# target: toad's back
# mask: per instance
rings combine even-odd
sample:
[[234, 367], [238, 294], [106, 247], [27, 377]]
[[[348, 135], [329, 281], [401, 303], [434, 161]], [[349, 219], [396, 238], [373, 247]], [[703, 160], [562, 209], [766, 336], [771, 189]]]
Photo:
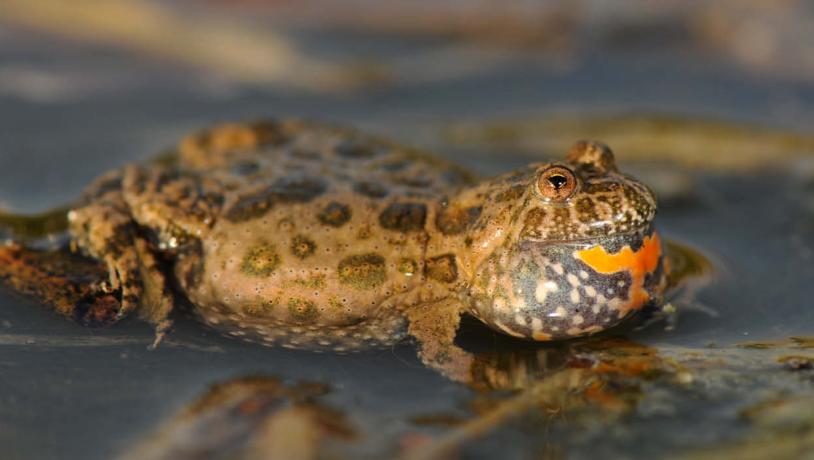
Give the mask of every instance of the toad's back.
[[336, 348], [357, 347], [352, 342], [392, 343], [402, 337], [403, 320], [397, 310], [433, 298], [433, 291], [444, 291], [444, 285], [456, 281], [442, 272], [456, 269], [435, 264], [429, 272], [426, 261], [436, 229], [434, 213], [444, 195], [469, 181], [467, 173], [438, 159], [345, 130], [302, 122], [284, 122], [249, 125], [226, 125], [184, 140], [180, 148], [180, 172], [207, 180], [207, 184], [221, 199], [211, 225], [200, 236], [200, 245], [181, 254], [176, 264], [176, 278], [204, 321], [232, 335], [282, 345], [303, 346], [309, 343]]

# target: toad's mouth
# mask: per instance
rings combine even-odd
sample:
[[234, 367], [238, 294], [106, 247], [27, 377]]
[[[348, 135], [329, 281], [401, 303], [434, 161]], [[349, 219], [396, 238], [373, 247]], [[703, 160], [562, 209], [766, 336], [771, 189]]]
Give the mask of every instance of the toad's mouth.
[[580, 238], [562, 239], [550, 239], [540, 240], [532, 238], [523, 239], [518, 246], [521, 251], [548, 251], [554, 248], [565, 248], [576, 251], [588, 249], [598, 246], [602, 247], [609, 253], [614, 254], [626, 247], [632, 248], [630, 249], [637, 253], [643, 244], [656, 233], [651, 224], [628, 232], [605, 235]]
[[629, 246], [635, 250], [644, 242], [647, 237], [652, 236], [655, 232], [652, 225], [648, 225], [630, 231], [604, 235], [566, 239], [543, 239], [525, 238], [520, 243], [521, 250], [532, 250], [552, 246], [560, 246], [571, 247], [575, 249], [597, 246], [603, 246], [608, 250], [613, 252], [626, 246]]

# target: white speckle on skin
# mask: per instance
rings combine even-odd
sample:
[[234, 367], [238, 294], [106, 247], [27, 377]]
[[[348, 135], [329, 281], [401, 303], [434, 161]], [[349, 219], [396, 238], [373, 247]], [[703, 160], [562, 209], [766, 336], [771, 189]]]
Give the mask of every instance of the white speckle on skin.
[[567, 274], [566, 278], [568, 282], [571, 286], [576, 287], [580, 285], [580, 281], [579, 280], [576, 276], [571, 273], [570, 273], [568, 274]]
[[547, 297], [548, 293], [552, 293], [557, 292], [558, 288], [557, 284], [553, 281], [539, 280], [536, 286], [535, 293], [535, 298], [539, 304], [545, 304]]
[[522, 315], [521, 314], [517, 314], [516, 316], [515, 314], [514, 320], [518, 325], [527, 326], [526, 318]]
[[581, 299], [579, 293], [576, 289], [574, 289], [570, 291], [569, 298], [572, 303], [577, 304], [579, 303]]
[[579, 275], [579, 277], [583, 279], [583, 280], [587, 280], [589, 275], [588, 274], [585, 270], [580, 270]]
[[531, 326], [533, 330], [533, 331], [537, 332], [541, 330], [542, 330], [543, 324], [541, 319], [534, 317], [536, 318], [532, 318], [531, 322]]
[[549, 317], [562, 318], [566, 316], [567, 314], [567, 310], [561, 306], [560, 306], [553, 312], [548, 315]]
[[541, 281], [538, 281], [535, 291], [535, 299], [538, 303], [543, 304], [545, 303], [547, 297], [548, 291], [545, 286], [545, 283]]
[[582, 324], [584, 322], [584, 318], [582, 315], [576, 314], [578, 315], [574, 315], [572, 319], [573, 324], [578, 325]]
[[597, 293], [595, 288], [589, 285], [585, 285], [584, 288], [585, 294], [589, 297], [596, 297]]
[[608, 308], [613, 309], [611, 310], [616, 310], [619, 315], [623, 314], [622, 313], [621, 306], [622, 304], [622, 300], [618, 298], [612, 298], [608, 303]]
[[551, 265], [552, 270], [557, 274], [559, 275], [563, 275], [564, 271], [564, 269], [562, 265], [558, 263], [556, 264]]

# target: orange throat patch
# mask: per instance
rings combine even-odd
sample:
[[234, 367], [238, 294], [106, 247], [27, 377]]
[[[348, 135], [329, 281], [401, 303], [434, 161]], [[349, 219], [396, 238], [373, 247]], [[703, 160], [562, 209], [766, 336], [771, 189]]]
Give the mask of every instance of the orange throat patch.
[[628, 272], [631, 276], [632, 282], [627, 303], [620, 308], [620, 315], [624, 316], [631, 310], [637, 310], [643, 307], [650, 299], [650, 295], [644, 287], [645, 276], [657, 269], [662, 252], [660, 241], [657, 234], [653, 232], [651, 236], [645, 237], [643, 244], [637, 251], [633, 251], [630, 246], [626, 246], [616, 254], [610, 254], [601, 246], [594, 246], [588, 249], [575, 251], [574, 256], [585, 263], [595, 271], [601, 274], [612, 274], [622, 272]]

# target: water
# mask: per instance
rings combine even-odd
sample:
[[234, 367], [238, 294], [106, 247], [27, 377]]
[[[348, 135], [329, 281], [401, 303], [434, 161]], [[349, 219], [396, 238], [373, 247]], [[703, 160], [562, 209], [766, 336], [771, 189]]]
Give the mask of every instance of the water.
[[[529, 153], [484, 146], [449, 145], [436, 128], [460, 119], [492, 120], [565, 111], [618, 113], [654, 110], [699, 118], [711, 116], [795, 129], [812, 125], [814, 89], [810, 82], [750, 73], [699, 53], [606, 52], [578, 54], [566, 67], [531, 53], [473, 75], [372, 88], [353, 94], [302, 93], [283, 88], [230, 83], [192, 69], [111, 48], [66, 41], [4, 25], [0, 47], [0, 69], [7, 83], [0, 99], [0, 199], [6, 209], [39, 211], [68, 202], [99, 172], [150, 156], [191, 129], [214, 121], [270, 115], [310, 117], [359, 126], [410, 143], [430, 147], [482, 173], [497, 174], [529, 161]], [[703, 309], [675, 299], [679, 314], [671, 331], [661, 321], [641, 330], [624, 331], [635, 354], [608, 358], [618, 345], [603, 343], [594, 350], [579, 349], [580, 344], [534, 347], [502, 338], [475, 324], [468, 324], [460, 336], [466, 347], [493, 355], [507, 369], [522, 361], [532, 376], [520, 387], [526, 388], [582, 358], [616, 365], [607, 380], [619, 386], [605, 396], [622, 402], [576, 407], [559, 415], [536, 406], [519, 411], [515, 419], [495, 424], [486, 436], [460, 445], [463, 458], [489, 458], [501, 454], [524, 459], [542, 456], [644, 458], [686, 453], [703, 446], [719, 446], [754, 436], [783, 447], [773, 424], [742, 416], [744, 410], [771, 399], [814, 396], [811, 370], [791, 371], [777, 359], [788, 354], [812, 356], [811, 350], [787, 338], [814, 335], [811, 281], [814, 277], [814, 170], [798, 163], [778, 170], [760, 168], [734, 174], [673, 165], [667, 168], [692, 184], [662, 206], [657, 224], [666, 236], [701, 250], [716, 267], [716, 278], [692, 298]], [[156, 351], [146, 351], [153, 335], [148, 326], [131, 320], [107, 329], [86, 329], [39, 306], [4, 292], [0, 294], [0, 440], [3, 458], [109, 458], [127, 451], [214, 383], [248, 375], [272, 375], [290, 384], [301, 381], [322, 382], [331, 388], [319, 401], [343, 412], [362, 437], [341, 447], [344, 456], [392, 457], [411, 439], [440, 439], [460, 428], [414, 422], [421, 415], [468, 422], [511, 395], [482, 393], [448, 381], [420, 364], [410, 343], [349, 356], [263, 348], [223, 338], [185, 317], [179, 317], [168, 341]], [[51, 92], [8, 84], [11, 70], [52, 78]], [[404, 54], [434, 46], [434, 42], [402, 43], [393, 38], [393, 48]], [[654, 375], [633, 372], [642, 349], [655, 353], [645, 363]], [[742, 349], [736, 344], [781, 341]], [[652, 164], [630, 164], [647, 174]]]

